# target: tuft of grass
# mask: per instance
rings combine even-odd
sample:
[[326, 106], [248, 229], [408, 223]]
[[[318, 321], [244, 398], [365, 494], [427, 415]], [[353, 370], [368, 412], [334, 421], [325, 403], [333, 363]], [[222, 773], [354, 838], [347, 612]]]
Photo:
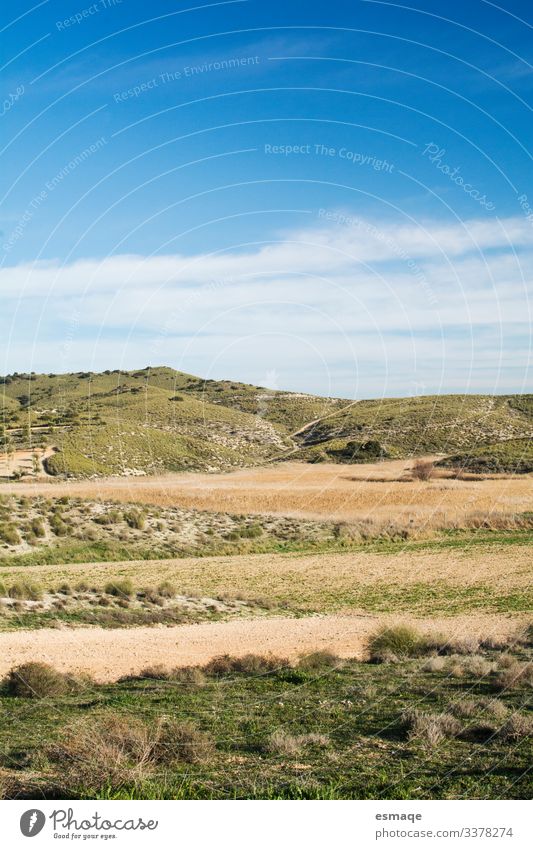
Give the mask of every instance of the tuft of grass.
[[123, 715], [116, 711], [110, 711], [89, 721], [74, 723], [65, 730], [58, 744], [49, 748], [47, 753], [51, 763], [57, 765], [57, 785], [64, 793], [77, 795], [81, 791], [94, 795], [103, 787], [116, 791], [122, 788], [140, 785], [162, 766], [172, 766], [178, 762], [191, 763], [206, 761], [214, 753], [214, 745], [210, 737], [191, 723], [177, 721], [165, 716], [149, 725], [129, 714]]
[[14, 583], [7, 588], [4, 588], [5, 594], [9, 597], [14, 599], [40, 601], [43, 597], [43, 590], [41, 586], [34, 581], [20, 580]]
[[3, 681], [3, 688], [8, 695], [23, 698], [32, 698], [39, 699], [49, 697], [63, 696], [73, 692], [81, 686], [81, 681], [76, 680], [73, 676], [60, 673], [48, 664], [37, 662], [28, 662], [12, 669]]
[[226, 655], [221, 655], [214, 658], [204, 667], [204, 671], [209, 675], [219, 676], [234, 673], [239, 673], [247, 675], [262, 675], [286, 668], [290, 665], [288, 660], [271, 655], [261, 655], [249, 653], [243, 656], [237, 657]]
[[20, 545], [21, 541], [19, 533], [17, 529], [13, 524], [7, 523], [0, 523], [0, 540], [6, 544], [12, 546]]
[[104, 589], [106, 594], [129, 599], [134, 595], [134, 589], [133, 582], [128, 577], [107, 582]]
[[146, 523], [146, 515], [142, 511], [138, 510], [131, 510], [124, 513], [124, 519], [130, 528], [140, 530], [144, 530]]
[[267, 751], [274, 754], [292, 757], [301, 754], [304, 749], [310, 746], [325, 748], [330, 744], [330, 740], [328, 736], [323, 734], [314, 732], [297, 735], [292, 734], [283, 729], [276, 729], [270, 736], [267, 743]]
[[331, 652], [326, 650], [320, 650], [302, 656], [299, 660], [298, 666], [302, 671], [319, 672], [329, 668], [337, 668], [342, 664], [342, 660], [338, 656]]
[[379, 663], [412, 657], [418, 657], [428, 652], [428, 643], [414, 628], [403, 625], [382, 628], [371, 637], [368, 644], [369, 657], [370, 661]]
[[508, 661], [504, 661], [506, 666], [497, 670], [493, 679], [493, 683], [496, 689], [503, 691], [511, 690], [519, 688], [529, 688], [533, 687], [533, 662], [522, 663], [512, 658]]
[[462, 732], [462, 726], [458, 719], [450, 713], [444, 712], [436, 714], [423, 712], [415, 709], [405, 711], [401, 718], [401, 725], [405, 729], [408, 740], [421, 742], [431, 747], [436, 746], [444, 740], [457, 737]]
[[499, 730], [498, 736], [505, 742], [515, 743], [533, 736], [533, 720], [529, 717], [522, 714], [515, 713], [509, 717]]
[[176, 589], [174, 585], [169, 580], [165, 580], [160, 583], [157, 588], [158, 594], [164, 598], [173, 598], [176, 594]]
[[157, 727], [153, 747], [153, 756], [157, 763], [164, 764], [171, 764], [177, 761], [183, 761], [188, 763], [206, 762], [214, 753], [215, 748], [212, 738], [203, 731], [199, 729], [191, 722], [183, 722], [166, 717], [165, 716]]

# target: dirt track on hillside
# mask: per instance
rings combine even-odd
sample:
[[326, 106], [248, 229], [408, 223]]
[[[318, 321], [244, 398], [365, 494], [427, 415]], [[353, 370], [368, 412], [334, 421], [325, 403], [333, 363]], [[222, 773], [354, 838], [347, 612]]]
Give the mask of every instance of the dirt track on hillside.
[[343, 657], [364, 658], [367, 637], [382, 623], [409, 622], [425, 633], [442, 634], [448, 639], [463, 637], [505, 637], [516, 633], [521, 620], [502, 615], [477, 615], [429, 620], [394, 616], [321, 616], [297, 619], [279, 617], [270, 619], [236, 621], [167, 627], [144, 627], [125, 629], [78, 628], [48, 629], [0, 633], [0, 674], [4, 674], [12, 667], [28, 661], [47, 662], [59, 670], [89, 673], [100, 682], [116, 680], [124, 675], [139, 673], [148, 666], [160, 664], [167, 668], [203, 664], [216, 655], [227, 653], [240, 656], [249, 652], [275, 655], [294, 659], [302, 654], [326, 648]]

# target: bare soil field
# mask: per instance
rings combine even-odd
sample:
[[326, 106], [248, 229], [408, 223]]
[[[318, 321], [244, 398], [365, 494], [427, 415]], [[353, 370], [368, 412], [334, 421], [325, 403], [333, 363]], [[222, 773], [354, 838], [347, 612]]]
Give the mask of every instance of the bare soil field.
[[0, 676], [19, 664], [29, 662], [44, 662], [63, 672], [88, 673], [100, 682], [114, 681], [125, 675], [139, 675], [146, 667], [160, 664], [167, 668], [206, 664], [213, 657], [222, 654], [241, 656], [246, 653], [268, 653], [293, 660], [303, 654], [323, 650], [331, 651], [340, 657], [364, 658], [367, 638], [381, 625], [404, 623], [417, 627], [421, 632], [433, 635], [444, 634], [447, 640], [466, 638], [499, 640], [511, 637], [517, 632], [517, 621], [504, 616], [476, 615], [455, 617], [452, 621], [438, 618], [422, 619], [369, 616], [323, 616], [298, 619], [280, 617], [263, 620], [232, 621], [223, 623], [205, 623], [164, 628], [144, 628], [113, 630], [86, 628], [57, 630], [53, 629], [0, 634]]
[[429, 481], [410, 480], [411, 461], [400, 460], [358, 465], [288, 463], [221, 474], [185, 473], [150, 477], [128, 478], [117, 477], [80, 481], [62, 481], [50, 479], [46, 481], [0, 484], [0, 492], [15, 492], [22, 495], [72, 496], [126, 502], [142, 502], [162, 506], [237, 513], [282, 515], [302, 518], [341, 521], [375, 520], [431, 528], [460, 526], [473, 517], [489, 517], [496, 514], [510, 515], [530, 510], [533, 503], [533, 475], [491, 476], [458, 480], [441, 470]]

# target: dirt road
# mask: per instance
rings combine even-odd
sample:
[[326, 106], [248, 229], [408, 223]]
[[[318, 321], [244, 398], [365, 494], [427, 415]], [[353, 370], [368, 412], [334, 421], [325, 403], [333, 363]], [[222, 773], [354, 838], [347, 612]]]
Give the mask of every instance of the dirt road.
[[449, 639], [465, 636], [482, 637], [503, 637], [516, 633], [521, 620], [501, 615], [478, 615], [430, 620], [367, 615], [351, 616], [320, 616], [298, 619], [278, 617], [270, 619], [246, 620], [167, 627], [143, 627], [128, 629], [69, 628], [8, 632], [0, 633], [0, 674], [4, 674], [15, 665], [29, 661], [47, 662], [60, 671], [87, 672], [100, 682], [113, 681], [126, 674], [137, 674], [150, 665], [161, 664], [168, 668], [206, 663], [212, 657], [225, 653], [239, 656], [250, 652], [296, 658], [301, 654], [327, 648], [342, 657], [363, 658], [367, 637], [382, 623], [408, 622], [426, 633], [444, 634]]

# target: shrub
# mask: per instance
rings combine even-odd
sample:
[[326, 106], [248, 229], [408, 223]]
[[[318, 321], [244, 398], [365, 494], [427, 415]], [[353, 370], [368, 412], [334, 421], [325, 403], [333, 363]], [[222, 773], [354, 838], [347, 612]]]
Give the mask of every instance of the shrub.
[[162, 665], [153, 665], [142, 670], [137, 677], [145, 679], [158, 680], [167, 680], [170, 678], [170, 674], [169, 670]]
[[104, 590], [108, 595], [117, 596], [125, 598], [131, 598], [134, 593], [134, 588], [131, 579], [127, 578], [119, 579], [106, 583]]
[[289, 665], [289, 661], [272, 655], [259, 655], [251, 653], [240, 657], [235, 657], [228, 655], [223, 655], [213, 658], [204, 668], [206, 673], [212, 675], [222, 675], [232, 673], [239, 673], [251, 675], [257, 675], [269, 673], [281, 668], [285, 668]]
[[429, 650], [428, 641], [422, 638], [416, 630], [408, 626], [398, 625], [399, 626], [384, 627], [371, 637], [368, 644], [369, 654], [371, 662], [378, 662], [393, 661], [403, 658], [420, 656]]
[[201, 686], [205, 683], [206, 680], [205, 675], [201, 668], [197, 667], [184, 667], [173, 670], [171, 677], [173, 680], [186, 685]]
[[433, 673], [440, 672], [445, 668], [446, 662], [444, 658], [440, 656], [437, 656], [428, 658], [421, 666], [421, 671]]
[[431, 461], [420, 460], [416, 460], [413, 465], [411, 473], [416, 480], [423, 481], [431, 480], [435, 472], [434, 465]]
[[60, 774], [58, 779], [62, 792], [68, 795], [84, 792], [94, 796], [103, 787], [117, 789], [125, 785], [138, 783], [147, 777], [153, 764], [152, 745], [147, 727], [141, 721], [130, 715], [124, 717], [117, 713], [111, 712], [106, 715], [88, 721], [76, 723], [66, 729], [59, 744], [48, 749], [47, 753], [51, 762], [59, 764]]
[[47, 664], [38, 662], [28, 662], [12, 669], [4, 679], [3, 684], [8, 695], [26, 698], [41, 698], [65, 695], [77, 689], [78, 683], [73, 677], [59, 672]]

